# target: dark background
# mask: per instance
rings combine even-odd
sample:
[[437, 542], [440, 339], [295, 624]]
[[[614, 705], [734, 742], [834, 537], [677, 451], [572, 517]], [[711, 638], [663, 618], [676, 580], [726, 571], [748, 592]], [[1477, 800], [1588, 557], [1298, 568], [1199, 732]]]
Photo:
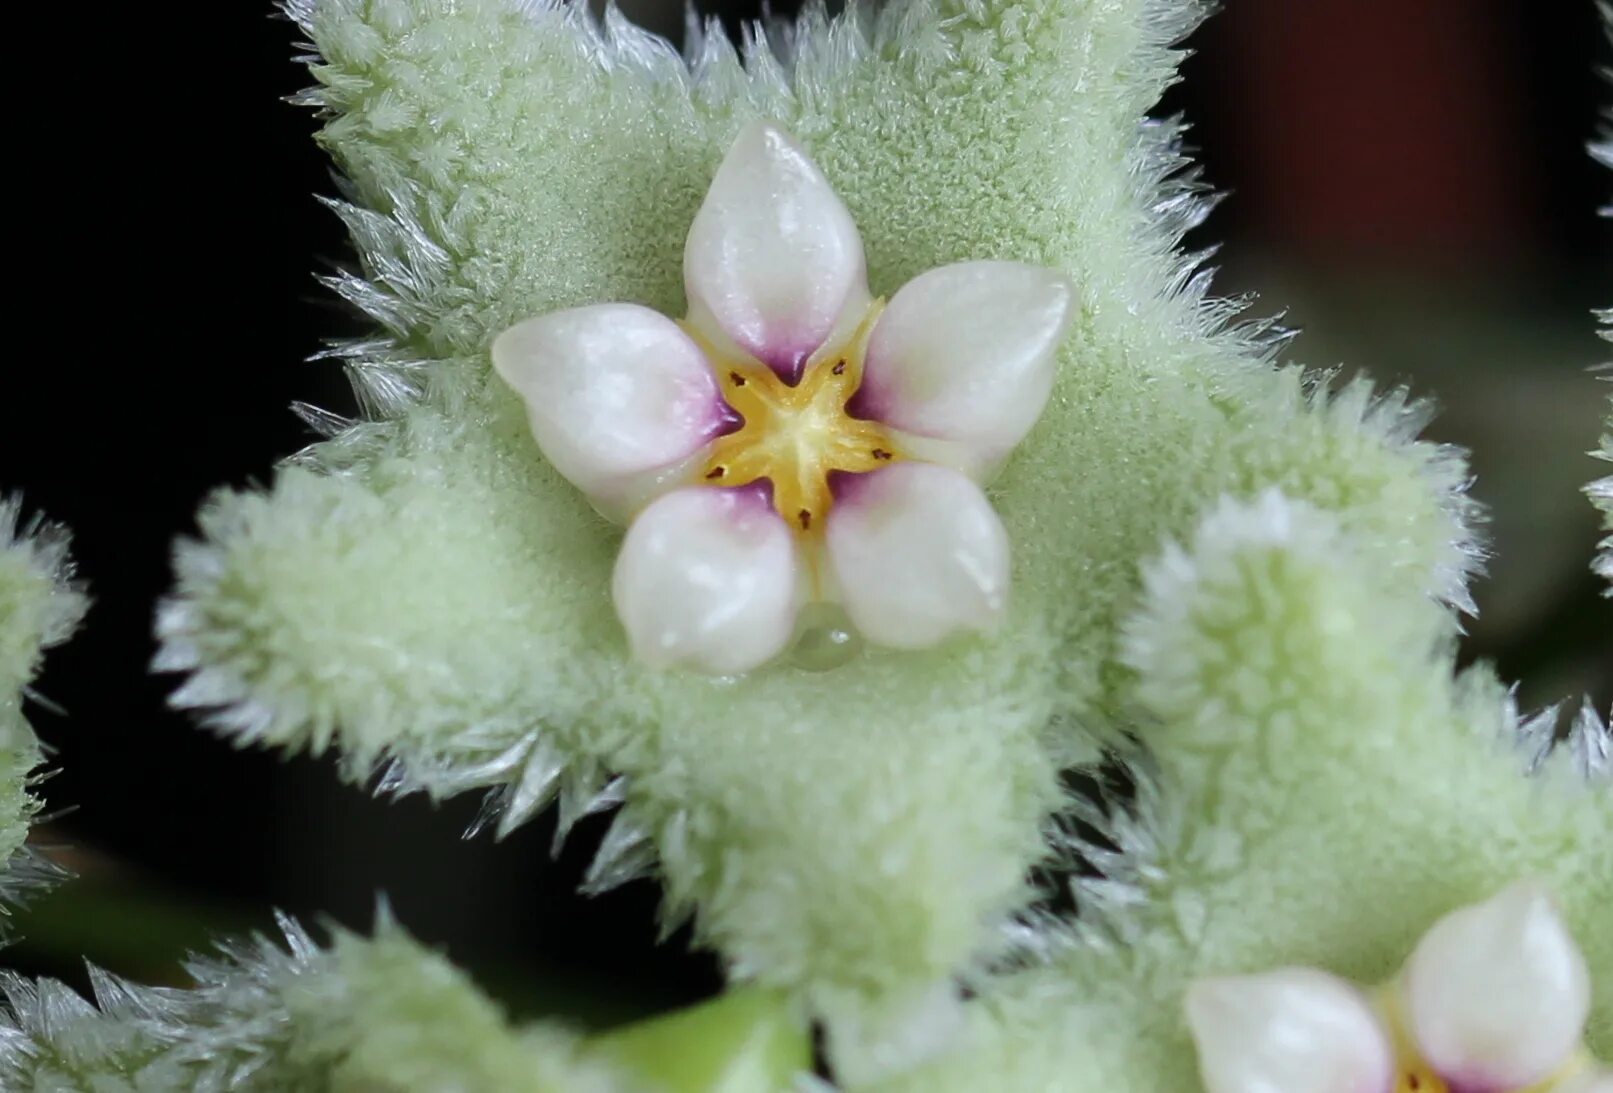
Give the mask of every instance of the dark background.
[[[308, 80], [291, 61], [293, 30], [252, 3], [229, 3], [136, 25], [135, 12], [80, 17], [105, 57], [42, 46], [49, 74], [26, 75], [11, 111], [24, 199], [14, 207], [13, 258], [28, 280], [12, 311], [14, 385], [0, 401], [0, 484], [75, 530], [75, 552], [97, 601], [83, 632], [51, 656], [38, 689], [67, 712], [32, 711], [61, 771], [45, 788], [56, 817], [38, 835], [82, 877], [29, 909], [7, 964], [82, 981], [78, 956], [147, 980], [180, 981], [175, 957], [217, 932], [268, 927], [270, 907], [363, 928], [384, 891], [407, 927], [471, 969], [523, 1013], [558, 1009], [589, 1022], [610, 1022], [715, 991], [719, 969], [678, 937], [655, 948], [655, 886], [644, 881], [591, 901], [573, 895], [600, 827], [584, 824], [558, 862], [549, 860], [550, 817], [500, 843], [460, 840], [478, 801], [379, 803], [337, 782], [330, 763], [233, 750], [164, 708], [171, 680], [148, 675], [152, 605], [169, 584], [168, 549], [211, 487], [265, 482], [275, 461], [312, 439], [286, 408], [294, 399], [350, 411], [346, 383], [331, 365], [298, 363], [355, 322], [310, 277], [348, 255], [338, 224], [310, 195], [334, 191], [307, 112], [280, 103]], [[1613, 302], [1613, 238], [1592, 212], [1613, 188], [1582, 152], [1609, 91], [1592, 73], [1610, 58], [1591, 3], [1457, 0], [1232, 0], [1194, 40], [1195, 54], [1161, 112], [1186, 112], [1210, 180], [1233, 194], [1191, 243], [1223, 242], [1221, 292], [1256, 289], [1306, 330], [1293, 355], [1317, 366], [1343, 362], [1441, 394], [1446, 411], [1433, 434], [1474, 448], [1478, 496], [1494, 508], [1497, 555], [1466, 654], [1494, 658], [1536, 704], [1591, 690], [1605, 709], [1613, 693], [1613, 611], [1587, 572], [1596, 519], [1577, 489], [1598, 470], [1582, 453], [1594, 443], [1604, 391], [1584, 370], [1607, 355], [1587, 312]], [[643, 2], [631, 13], [675, 34], [682, 16]]]

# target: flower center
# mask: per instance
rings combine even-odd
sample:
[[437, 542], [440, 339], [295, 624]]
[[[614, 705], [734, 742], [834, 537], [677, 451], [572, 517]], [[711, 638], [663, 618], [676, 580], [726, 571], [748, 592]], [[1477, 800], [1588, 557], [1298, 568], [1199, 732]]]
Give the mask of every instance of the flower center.
[[1402, 1066], [1395, 1088], [1395, 1093], [1448, 1093], [1448, 1086], [1425, 1064], [1418, 1063]]
[[712, 486], [739, 487], [765, 478], [771, 483], [774, 508], [799, 535], [820, 534], [833, 499], [832, 477], [837, 473], [863, 473], [904, 457], [887, 429], [879, 422], [852, 417], [845, 408], [861, 384], [866, 336], [882, 306], [876, 302], [854, 335], [834, 352], [821, 354], [794, 386], [767, 367], [753, 360], [730, 361], [704, 347], [715, 366], [725, 401], [744, 419], [741, 428], [714, 441], [709, 457], [696, 471], [696, 482]]

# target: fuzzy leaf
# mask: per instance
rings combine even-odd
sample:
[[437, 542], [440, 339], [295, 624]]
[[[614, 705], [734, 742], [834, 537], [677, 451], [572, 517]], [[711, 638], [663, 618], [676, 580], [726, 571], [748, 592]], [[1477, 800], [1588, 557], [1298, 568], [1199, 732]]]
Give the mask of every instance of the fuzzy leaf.
[[188, 990], [139, 986], [91, 968], [95, 1006], [56, 980], [29, 980], [0, 970], [0, 1088], [49, 1089], [69, 1093], [141, 1093], [172, 1090], [295, 1093], [405, 1093], [416, 1090], [498, 1090], [513, 1093], [629, 1093], [640, 1088], [613, 1065], [585, 1057], [578, 1035], [548, 1022], [516, 1030], [455, 968], [408, 937], [383, 915], [373, 940], [339, 932], [331, 948], [322, 949], [294, 923], [282, 917], [280, 944], [261, 937], [221, 946], [219, 956], [193, 960], [188, 968], [197, 984]]
[[[0, 497], [0, 914], [26, 892], [54, 880], [61, 871], [24, 845], [30, 821], [41, 805], [30, 791], [43, 757], [38, 741], [23, 715], [29, 685], [38, 672], [44, 650], [66, 640], [81, 620], [88, 602], [74, 576], [74, 567], [67, 551], [67, 534], [61, 527], [34, 518], [23, 522], [19, 497]], [[0, 937], [4, 936], [5, 922], [0, 918]]]
[[[1464, 605], [1473, 549], [1459, 457], [1412, 442], [1420, 412], [1355, 384], [1333, 398], [1270, 361], [1285, 339], [1269, 325], [1229, 326], [1238, 306], [1206, 299], [1207, 277], [1176, 246], [1209, 205], [1178, 151], [1176, 126], [1144, 118], [1176, 68], [1173, 44], [1203, 13], [1191, 0], [906, 0], [829, 19], [815, 8], [771, 42], [752, 37], [743, 63], [716, 32], [696, 36], [688, 63], [613, 15], [599, 28], [581, 10], [525, 0], [298, 0], [289, 8], [314, 43], [323, 141], [351, 182], [342, 214], [359, 250], [360, 270], [332, 282], [382, 333], [346, 350], [369, 417], [307, 453], [265, 493], [215, 497], [202, 516], [205, 541], [180, 548], [176, 595], [162, 613], [160, 666], [191, 673], [175, 697], [236, 738], [290, 749], [338, 746], [355, 778], [383, 759], [388, 790], [544, 785], [557, 758], [562, 806], [587, 807], [610, 770], [632, 825], [659, 855], [671, 921], [698, 905], [701, 936], [724, 952], [736, 976], [803, 991], [848, 1027], [901, 1029], [901, 1011], [926, 1020], [949, 979], [995, 949], [993, 925], [1024, 903], [1060, 767], [1118, 731], [1117, 627], [1138, 591], [1138, 562], [1167, 535], [1185, 536], [1210, 499], [1279, 485], [1377, 545], [1374, 567], [1401, 597]], [[869, 654], [822, 675], [783, 664], [731, 683], [643, 671], [631, 662], [609, 608], [607, 572], [619, 538], [541, 459], [508, 392], [490, 376], [487, 342], [510, 322], [565, 305], [625, 299], [679, 314], [682, 239], [715, 165], [743, 120], [758, 114], [777, 120], [803, 140], [859, 221], [876, 293], [946, 261], [998, 258], [1047, 263], [1070, 273], [1083, 300], [1049, 409], [993, 490], [1014, 549], [1014, 607], [999, 635], [920, 654]], [[493, 802], [531, 812], [542, 795], [499, 787]]]
[[1130, 693], [1149, 761], [1134, 764], [1140, 818], [1129, 827], [1098, 820], [1094, 850], [1120, 851], [1103, 884], [1123, 887], [1128, 898], [1095, 899], [1082, 887], [1077, 927], [1044, 967], [1001, 978], [970, 1009], [971, 1031], [954, 1054], [883, 1088], [968, 1090], [982, 1088], [1167, 1093], [1196, 1087], [1196, 1062], [1180, 1007], [1184, 988], [1196, 976], [1244, 973], [1291, 965], [1318, 966], [1368, 984], [1392, 977], [1423, 931], [1451, 908], [1487, 897], [1520, 877], [1537, 876], [1555, 890], [1593, 975], [1595, 998], [1587, 1042], [1605, 1055], [1613, 1043], [1613, 922], [1604, 912], [1613, 896], [1613, 732], [1588, 707], [1575, 719], [1569, 739], [1553, 748], [1556, 714], [1521, 719], [1507, 692], [1482, 668], [1458, 675], [1438, 611], [1426, 602], [1406, 601], [1372, 565], [1373, 543], [1348, 537], [1332, 515], [1272, 492], [1251, 503], [1228, 501], [1205, 519], [1188, 547], [1171, 546], [1148, 569], [1142, 606], [1126, 627], [1123, 658], [1135, 674]]

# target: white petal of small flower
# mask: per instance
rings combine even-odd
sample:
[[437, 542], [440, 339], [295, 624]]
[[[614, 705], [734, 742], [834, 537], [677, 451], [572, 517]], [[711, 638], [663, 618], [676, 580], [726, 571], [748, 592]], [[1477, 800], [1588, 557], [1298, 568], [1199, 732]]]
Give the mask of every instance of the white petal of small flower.
[[1057, 350], [1073, 317], [1074, 291], [1069, 279], [1056, 270], [1014, 262], [978, 261], [946, 266], [922, 274], [900, 289], [879, 318], [868, 343], [863, 383], [850, 407], [858, 417], [877, 419], [905, 432], [951, 442], [961, 450], [950, 461], [969, 471], [989, 469], [1025, 436], [1045, 407], [1053, 383]]
[[774, 510], [764, 487], [724, 489], [694, 487], [674, 490], [649, 505], [630, 526], [615, 566], [613, 600], [637, 658], [654, 667], [682, 665], [712, 674], [732, 674], [756, 668], [778, 655], [791, 639], [796, 612], [797, 560], [793, 534]]
[[1258, 975], [1200, 980], [1190, 987], [1186, 1001], [1187, 1020], [1198, 1050], [1200, 1071], [1208, 1093], [1390, 1093], [1395, 1077], [1392, 1047], [1384, 1028], [1361, 992], [1350, 983], [1312, 968], [1285, 968]]
[[561, 311], [527, 320], [503, 332], [493, 343], [492, 356], [497, 373], [525, 400], [532, 431], [544, 454], [562, 474], [616, 516], [653, 495], [657, 486], [722, 430], [731, 417], [702, 351], [674, 322], [649, 309], [631, 304], [604, 304]]
[[1549, 893], [1535, 882], [1516, 883], [1488, 901], [1452, 912], [1428, 929], [1406, 966], [1405, 987], [1410, 1028], [1424, 1056], [1446, 1081], [1476, 1088], [1513, 1089], [1539, 1082], [1561, 1066], [1582, 1038], [1591, 999], [1587, 967]]
[[714, 340], [730, 341], [794, 383], [806, 363], [846, 315], [858, 320], [869, 303], [862, 242], [849, 212], [814, 163], [790, 137], [773, 126], [755, 122], [743, 130], [719, 168], [688, 235], [683, 261], [690, 321]]
[[898, 648], [919, 648], [934, 644], [955, 631], [989, 629], [1004, 613], [1009, 580], [1009, 545], [1007, 535], [992, 506], [976, 484], [956, 471], [931, 464], [903, 462], [866, 474], [840, 479], [826, 525], [827, 556], [847, 613], [864, 636], [875, 643]]

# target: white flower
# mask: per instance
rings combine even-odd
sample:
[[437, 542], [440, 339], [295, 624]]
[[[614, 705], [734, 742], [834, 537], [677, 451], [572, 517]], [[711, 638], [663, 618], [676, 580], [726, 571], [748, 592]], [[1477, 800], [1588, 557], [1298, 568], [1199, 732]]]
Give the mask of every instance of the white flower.
[[1393, 1088], [1395, 1056], [1382, 1024], [1358, 988], [1324, 972], [1306, 968], [1286, 968], [1260, 975], [1204, 980], [1194, 984], [1187, 995], [1187, 1013], [1199, 1050], [1201, 1072], [1210, 1093], [1379, 1093]]
[[1208, 1093], [1407, 1093], [1613, 1093], [1613, 1073], [1595, 1067], [1581, 1045], [1591, 999], [1587, 967], [1548, 893], [1533, 882], [1521, 882], [1485, 902], [1452, 912], [1429, 928], [1408, 961], [1400, 980], [1381, 991], [1377, 1005], [1354, 984], [1315, 969], [1284, 969], [1259, 975], [1198, 981], [1188, 991], [1186, 1011]]
[[836, 601], [868, 641], [904, 649], [932, 645], [959, 631], [989, 629], [1005, 611], [1010, 544], [980, 486], [1035, 423], [1050, 394], [1057, 350], [1072, 316], [1073, 288], [1060, 272], [1013, 262], [968, 262], [930, 270], [906, 284], [886, 305], [869, 294], [861, 239], [846, 208], [802, 149], [776, 127], [757, 123], [745, 128], [720, 166], [685, 241], [684, 276], [690, 314], [680, 323], [632, 303], [588, 306], [528, 319], [501, 334], [492, 346], [494, 367], [525, 401], [535, 439], [547, 458], [606, 515], [630, 524], [612, 581], [615, 606], [637, 657], [655, 666], [682, 665], [717, 674], [744, 672], [770, 660], [791, 644], [801, 606]]

